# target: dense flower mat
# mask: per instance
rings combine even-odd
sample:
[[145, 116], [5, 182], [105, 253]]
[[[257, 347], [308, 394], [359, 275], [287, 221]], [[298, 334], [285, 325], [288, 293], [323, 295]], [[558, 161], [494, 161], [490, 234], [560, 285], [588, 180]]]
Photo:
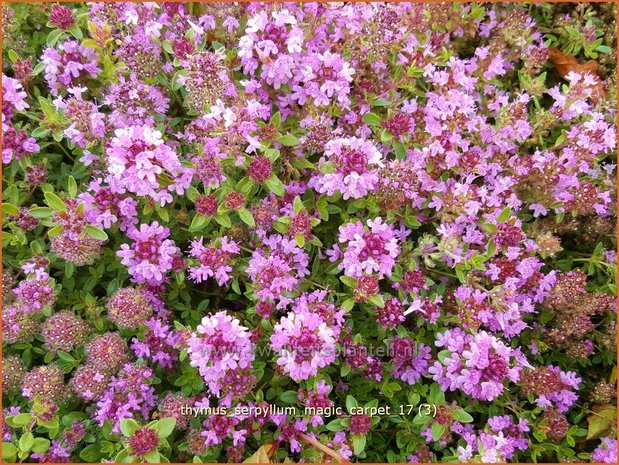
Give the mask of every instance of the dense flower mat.
[[94, 462], [307, 461], [437, 462], [460, 461], [616, 461], [615, 66], [615, 9], [613, 4], [241, 4], [72, 3], [3, 5], [2, 148], [3, 174], [3, 458], [8, 461]]

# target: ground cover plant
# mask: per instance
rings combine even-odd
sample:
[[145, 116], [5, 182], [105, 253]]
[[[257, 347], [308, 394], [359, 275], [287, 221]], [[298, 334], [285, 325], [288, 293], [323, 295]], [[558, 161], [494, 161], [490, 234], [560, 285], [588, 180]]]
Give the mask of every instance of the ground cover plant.
[[380, 4], [13, 3], [2, 5], [2, 91], [3, 265], [2, 352], [3, 460], [10, 462], [170, 462], [616, 462], [616, 95], [615, 4]]

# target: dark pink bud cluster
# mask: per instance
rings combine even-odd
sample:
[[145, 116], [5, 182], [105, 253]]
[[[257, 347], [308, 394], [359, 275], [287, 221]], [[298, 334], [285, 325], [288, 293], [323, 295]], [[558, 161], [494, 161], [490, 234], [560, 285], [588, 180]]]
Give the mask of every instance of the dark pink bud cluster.
[[103, 372], [113, 374], [118, 372], [129, 359], [129, 352], [126, 341], [118, 333], [109, 332], [97, 336], [87, 345], [86, 350], [88, 355], [87, 362]]
[[32, 401], [37, 395], [44, 399], [54, 401], [60, 401], [66, 394], [66, 387], [64, 381], [64, 372], [60, 367], [53, 365], [42, 365], [34, 368], [24, 376], [22, 390], [22, 395]]
[[19, 390], [22, 384], [22, 380], [25, 373], [25, 367], [21, 357], [14, 355], [4, 355], [2, 362], [2, 392], [6, 393]]
[[350, 423], [348, 428], [351, 434], [367, 434], [371, 430], [372, 424], [372, 420], [370, 416], [365, 414], [356, 414], [350, 416]]
[[88, 363], [77, 368], [72, 377], [69, 383], [69, 386], [76, 395], [86, 402], [94, 401], [99, 399], [103, 393], [110, 379], [110, 375], [100, 370], [93, 363]]
[[39, 325], [30, 314], [15, 306], [10, 306], [2, 308], [2, 339], [4, 343], [12, 344], [32, 341], [37, 330]]
[[149, 453], [157, 449], [159, 442], [159, 438], [157, 432], [154, 428], [146, 427], [139, 427], [128, 440], [130, 454], [135, 457], [142, 458]]
[[20, 212], [17, 216], [13, 216], [9, 217], [9, 221], [14, 221], [17, 226], [26, 231], [30, 231], [38, 226], [40, 222], [38, 218], [36, 218], [29, 214], [27, 208], [21, 208]]
[[134, 288], [121, 288], [114, 293], [107, 304], [108, 314], [108, 318], [121, 329], [134, 329], [145, 323], [153, 313], [153, 308], [149, 299], [140, 289]]
[[196, 198], [195, 204], [196, 212], [201, 215], [205, 216], [210, 217], [214, 216], [217, 212], [218, 207], [218, 203], [216, 197], [212, 195], [201, 195]]
[[65, 6], [57, 4], [53, 4], [51, 8], [50, 19], [49, 17], [50, 23], [63, 30], [67, 30], [75, 23], [75, 19], [73, 13], [71, 9]]
[[26, 180], [28, 184], [32, 187], [37, 187], [47, 182], [48, 174], [47, 169], [44, 165], [40, 164], [36, 164], [26, 168]]
[[271, 176], [272, 172], [272, 163], [267, 157], [263, 156], [257, 156], [252, 158], [249, 164], [247, 171], [249, 178], [258, 183], [261, 183], [265, 181]]
[[88, 333], [88, 326], [83, 320], [76, 316], [74, 312], [67, 310], [53, 314], [45, 321], [42, 328], [42, 334], [45, 341], [45, 345], [48, 350], [52, 352], [61, 351], [69, 352], [83, 344]]
[[396, 297], [387, 300], [383, 307], [376, 307], [376, 320], [382, 327], [395, 329], [397, 326], [405, 321], [404, 308], [401, 301]]
[[246, 203], [246, 199], [244, 195], [238, 192], [231, 192], [226, 195], [225, 200], [225, 205], [228, 209], [233, 210], [238, 210], [244, 207], [245, 203]]
[[353, 292], [354, 300], [357, 302], [367, 302], [370, 297], [377, 295], [379, 291], [378, 280], [375, 276], [362, 275], [358, 280], [356, 284], [355, 288]]

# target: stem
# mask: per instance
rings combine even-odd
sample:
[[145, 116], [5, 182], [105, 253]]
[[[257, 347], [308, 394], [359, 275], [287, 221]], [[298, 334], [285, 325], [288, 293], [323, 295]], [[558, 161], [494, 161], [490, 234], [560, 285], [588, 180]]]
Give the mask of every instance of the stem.
[[55, 142], [55, 146], [56, 145], [61, 148], [61, 149], [67, 157], [71, 159], [74, 163], [75, 162], [75, 158], [71, 155], [69, 153], [64, 147], [63, 145], [58, 142]]

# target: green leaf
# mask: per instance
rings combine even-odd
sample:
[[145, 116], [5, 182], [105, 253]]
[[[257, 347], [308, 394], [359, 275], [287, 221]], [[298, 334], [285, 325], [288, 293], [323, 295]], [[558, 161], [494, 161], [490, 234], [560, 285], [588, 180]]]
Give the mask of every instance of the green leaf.
[[498, 217], [498, 222], [502, 223], [506, 221], [510, 218], [512, 212], [510, 207], [508, 206], [504, 208]]
[[162, 47], [164, 51], [171, 55], [174, 55], [174, 53], [171, 42], [168, 40], [166, 40], [162, 42]]
[[57, 29], [55, 30], [50, 32], [47, 37], [47, 41], [46, 44], [52, 47], [57, 43], [60, 38], [60, 37], [64, 35], [64, 31], [61, 29]]
[[45, 438], [35, 438], [31, 449], [33, 453], [37, 453], [38, 454], [46, 452], [49, 448], [50, 444], [49, 440]]
[[358, 406], [357, 400], [352, 396], [350, 395], [349, 394], [346, 398], [346, 406], [349, 413], [351, 412], [353, 408], [357, 408]]
[[290, 390], [280, 394], [279, 399], [283, 402], [290, 404], [292, 404], [297, 403], [298, 399], [298, 393], [299, 392]]
[[431, 432], [433, 441], [437, 442], [442, 436], [446, 429], [445, 425], [442, 425], [437, 423], [433, 423], [431, 427]]
[[188, 229], [190, 233], [191, 232], [196, 232], [202, 230], [208, 223], [208, 218], [202, 215], [196, 214], [192, 220], [192, 221]]
[[339, 280], [347, 286], [353, 288], [356, 286], [357, 282], [354, 278], [346, 276], [341, 276]]
[[280, 197], [285, 194], [285, 189], [283, 184], [275, 174], [272, 174], [266, 181], [265, 183], [268, 189], [275, 194]]
[[227, 228], [231, 228], [232, 224], [229, 215], [226, 213], [219, 213], [214, 217], [216, 222], [223, 226]]
[[374, 295], [369, 298], [369, 302], [378, 307], [383, 308], [385, 304], [384, 299], [379, 295]]
[[101, 444], [90, 444], [82, 449], [80, 453], [80, 457], [84, 462], [95, 463], [99, 462], [102, 456], [101, 451]]
[[333, 420], [326, 425], [326, 429], [330, 431], [335, 432], [343, 431], [346, 427], [347, 426], [342, 425], [341, 419], [335, 419], [337, 420]]
[[8, 52], [9, 59], [10, 59], [12, 63], [14, 63], [20, 59], [19, 56], [14, 50], [10, 49]]
[[406, 158], [406, 149], [402, 142], [398, 141], [394, 141], [393, 146], [396, 157], [400, 160], [405, 160]]
[[30, 413], [20, 413], [12, 418], [12, 422], [15, 426], [19, 427], [27, 425], [32, 421], [32, 417]]
[[302, 201], [299, 196], [295, 196], [293, 203], [294, 212], [298, 215], [304, 208], [304, 205]]
[[351, 435], [354, 454], [358, 456], [362, 453], [365, 448], [366, 444], [366, 436], [364, 435], [358, 434], [355, 434]]
[[12, 443], [8, 442], [3, 442], [2, 445], [2, 457], [3, 461], [11, 462], [15, 459], [17, 452], [17, 448]]
[[57, 212], [64, 212], [66, 209], [66, 205], [62, 199], [52, 192], [45, 192], [44, 196], [47, 204], [51, 209]]
[[382, 107], [389, 106], [389, 102], [383, 99], [376, 99], [371, 102], [372, 107], [373, 106]]
[[278, 128], [281, 124], [281, 113], [278, 111], [274, 113], [270, 119], [269, 123], [274, 126]]
[[172, 418], [161, 418], [157, 423], [155, 427], [157, 430], [159, 439], [163, 439], [166, 438], [172, 434], [176, 425], [176, 419]]
[[9, 203], [3, 203], [2, 205], [3, 213], [7, 216], [15, 216], [19, 215], [20, 211], [20, 209], [14, 205]]
[[31, 209], [30, 209], [28, 213], [32, 216], [39, 219], [50, 218], [53, 216], [53, 210], [47, 207], [35, 207]]
[[138, 428], [139, 426], [137, 422], [134, 419], [128, 418], [124, 419], [122, 419], [120, 423], [120, 429], [122, 433], [125, 437], [131, 437]]
[[98, 240], [104, 241], [108, 240], [108, 235], [101, 229], [95, 226], [91, 225], [86, 225], [84, 229], [85, 232], [92, 237]]
[[148, 463], [160, 463], [161, 461], [161, 457], [159, 451], [155, 450], [153, 450], [145, 455], [144, 457]]
[[255, 225], [255, 221], [250, 211], [244, 208], [243, 208], [238, 211], [238, 212], [240, 219], [250, 227], [254, 227]]
[[300, 248], [303, 248], [305, 244], [305, 237], [303, 234], [299, 233], [294, 236], [295, 241]]
[[380, 126], [380, 121], [381, 123], [380, 117], [375, 114], [370, 112], [371, 113], [366, 113], [363, 118], [364, 118], [365, 123], [371, 126]]
[[70, 198], [74, 198], [77, 194], [78, 189], [77, 184], [73, 176], [69, 175], [67, 182], [68, 186], [68, 191]]
[[454, 420], [455, 420], [462, 423], [469, 423], [473, 422], [473, 418], [469, 413], [462, 409], [458, 409], [453, 412], [453, 416]]
[[56, 237], [62, 234], [63, 228], [62, 226], [58, 225], [48, 230], [48, 237]]
[[34, 443], [34, 437], [32, 433], [33, 432], [27, 431], [20, 437], [19, 442], [19, 447], [20, 451], [27, 452], [31, 449]]
[[295, 146], [299, 144], [299, 139], [293, 135], [291, 134], [285, 134], [278, 138], [278, 142], [285, 146], [290, 147]]
[[438, 352], [437, 357], [440, 362], [443, 363], [446, 358], [450, 357], [451, 353], [451, 351], [447, 350], [440, 350], [442, 351]]

